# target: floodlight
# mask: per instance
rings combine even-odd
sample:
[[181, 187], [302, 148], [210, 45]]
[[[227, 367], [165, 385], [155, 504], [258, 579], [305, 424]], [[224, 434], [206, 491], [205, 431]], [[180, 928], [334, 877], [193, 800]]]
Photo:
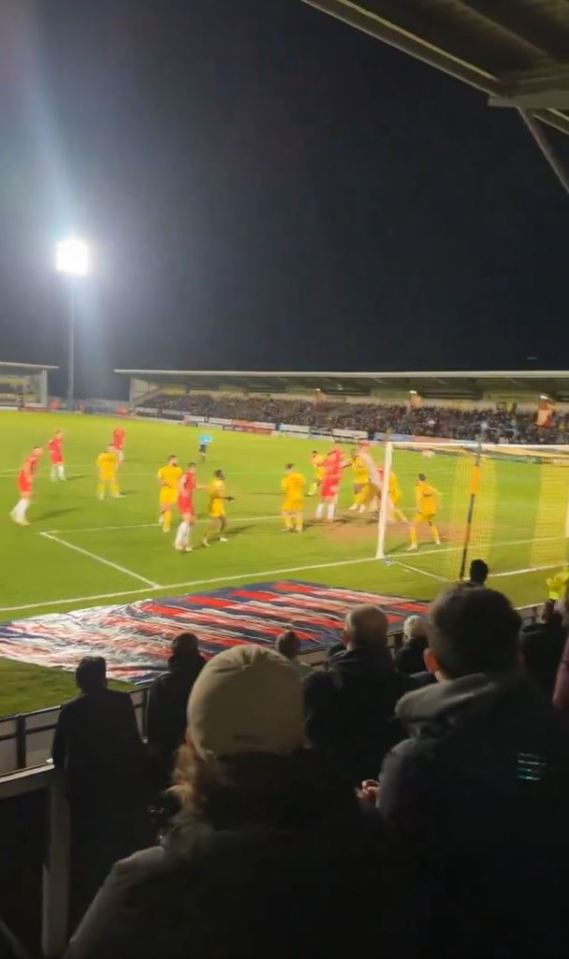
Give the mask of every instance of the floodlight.
[[89, 270], [89, 248], [85, 242], [75, 237], [69, 237], [59, 242], [56, 247], [56, 267], [57, 271], [68, 275], [79, 276], [84, 276], [88, 274]]

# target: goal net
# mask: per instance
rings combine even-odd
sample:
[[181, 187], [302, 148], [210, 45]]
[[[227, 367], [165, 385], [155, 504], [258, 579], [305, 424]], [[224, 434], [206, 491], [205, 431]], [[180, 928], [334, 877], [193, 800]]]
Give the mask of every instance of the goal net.
[[384, 444], [383, 487], [390, 494], [382, 496], [377, 531], [377, 557], [420, 566], [420, 570], [441, 580], [453, 581], [464, 577], [472, 558], [485, 559], [494, 575], [513, 575], [517, 572], [548, 569], [567, 563], [569, 528], [569, 447], [551, 447], [507, 446], [467, 442], [422, 444], [393, 442]]

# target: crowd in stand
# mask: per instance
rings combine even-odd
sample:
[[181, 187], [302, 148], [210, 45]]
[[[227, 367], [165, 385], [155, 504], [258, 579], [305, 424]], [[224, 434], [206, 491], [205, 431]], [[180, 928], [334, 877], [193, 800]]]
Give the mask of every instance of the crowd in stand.
[[185, 633], [174, 640], [167, 672], [156, 679], [149, 694], [146, 745], [140, 739], [130, 697], [107, 687], [103, 658], [84, 658], [76, 671], [79, 696], [62, 708], [53, 747], [54, 764], [64, 770], [71, 814], [72, 864], [72, 934], [67, 959], [181, 959], [189, 956], [233, 959], [373, 955], [411, 959], [470, 957], [559, 959], [567, 954], [565, 904], [569, 862], [566, 822], [569, 805], [569, 605], [545, 603], [539, 621], [526, 627], [505, 596], [485, 586], [487, 565], [475, 560], [469, 581], [449, 588], [434, 601], [427, 616], [411, 616], [405, 623], [402, 646], [393, 655], [388, 642], [388, 619], [378, 606], [360, 606], [349, 611], [337, 645], [329, 649], [325, 668], [315, 670], [299, 659], [300, 642], [290, 629], [276, 639], [274, 650], [248, 645], [235, 646], [204, 662], [196, 636]]
[[371, 438], [376, 432], [475, 440], [482, 436], [489, 442], [545, 444], [565, 443], [569, 434], [569, 413], [554, 412], [548, 426], [537, 426], [535, 412], [503, 411], [492, 409], [464, 409], [423, 405], [415, 409], [407, 405], [394, 405], [324, 400], [317, 402], [306, 400], [284, 399], [252, 395], [244, 397], [189, 393], [180, 395], [158, 394], [148, 404], [161, 411], [174, 410], [191, 415], [299, 425], [323, 429], [348, 429], [366, 431]]

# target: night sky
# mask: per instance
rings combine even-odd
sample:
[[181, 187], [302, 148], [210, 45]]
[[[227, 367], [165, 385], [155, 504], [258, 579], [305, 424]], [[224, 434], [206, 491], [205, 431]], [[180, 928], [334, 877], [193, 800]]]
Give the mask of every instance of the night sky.
[[[117, 393], [112, 367], [299, 369], [560, 368], [568, 354], [567, 281], [569, 202], [519, 119], [507, 111], [487, 109], [484, 97], [294, 0], [1, 0], [0, 19], [0, 359], [62, 364], [65, 356], [66, 289], [51, 267], [55, 240], [73, 228], [94, 244], [94, 275], [81, 287], [78, 388], [85, 396]], [[554, 134], [556, 143], [569, 161], [569, 142]]]

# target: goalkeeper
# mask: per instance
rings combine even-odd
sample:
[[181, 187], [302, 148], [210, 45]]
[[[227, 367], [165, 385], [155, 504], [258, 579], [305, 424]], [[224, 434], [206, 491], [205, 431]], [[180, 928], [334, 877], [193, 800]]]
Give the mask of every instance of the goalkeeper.
[[202, 540], [202, 546], [209, 547], [209, 541], [212, 536], [218, 535], [220, 542], [228, 542], [225, 534], [227, 523], [224, 503], [233, 501], [234, 497], [226, 495], [224, 472], [220, 469], [215, 471], [213, 479], [208, 486], [209, 501], [208, 506], [209, 525]]

